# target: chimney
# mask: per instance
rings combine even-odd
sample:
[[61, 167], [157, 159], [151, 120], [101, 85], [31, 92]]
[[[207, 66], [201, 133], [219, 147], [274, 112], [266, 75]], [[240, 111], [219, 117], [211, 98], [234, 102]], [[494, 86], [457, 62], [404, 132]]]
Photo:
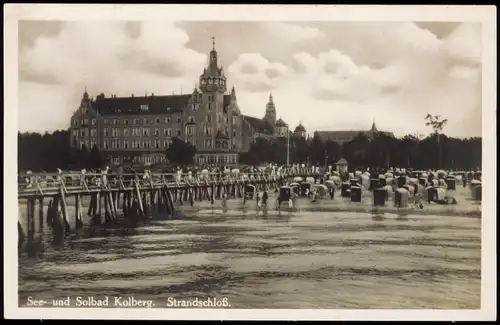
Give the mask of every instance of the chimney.
[[154, 93], [151, 93], [151, 97], [154, 97]]
[[131, 94], [132, 99], [134, 96], [134, 94]]

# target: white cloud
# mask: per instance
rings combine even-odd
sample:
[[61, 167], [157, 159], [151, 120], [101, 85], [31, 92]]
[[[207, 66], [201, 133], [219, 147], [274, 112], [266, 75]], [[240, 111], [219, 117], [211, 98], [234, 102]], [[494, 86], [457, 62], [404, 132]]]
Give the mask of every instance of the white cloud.
[[[277, 22], [234, 24], [232, 29], [212, 22], [211, 31], [216, 30], [218, 50], [227, 72], [228, 82], [236, 86], [238, 102], [243, 113], [259, 117], [264, 115], [268, 94], [272, 90], [278, 114], [293, 127], [300, 119], [310, 133], [315, 129], [368, 129], [374, 117], [378, 127], [402, 135], [413, 132], [429, 133], [422, 120], [426, 113], [440, 114], [450, 120], [445, 132], [452, 135], [479, 135], [481, 131], [479, 106], [481, 101], [480, 71], [481, 53], [481, 28], [479, 24], [462, 24], [448, 36], [440, 39], [435, 34], [412, 23], [371, 23], [348, 22], [326, 23], [291, 23]], [[139, 38], [129, 39], [122, 23], [70, 23], [53, 38], [39, 38], [34, 47], [26, 49], [20, 56], [20, 71], [41, 83], [45, 79], [50, 85], [20, 82], [20, 98], [21, 130], [41, 131], [67, 125], [70, 113], [78, 106], [85, 83], [93, 94], [103, 92], [107, 94], [128, 95], [146, 91], [161, 94], [191, 90], [203, 68], [210, 45], [205, 31], [208, 23], [201, 23], [199, 28], [192, 24], [184, 30], [170, 23], [156, 22], [142, 22]], [[197, 45], [192, 42], [201, 33], [204, 37]], [[464, 127], [464, 123], [474, 120], [470, 127]], [[244, 31], [245, 41], [240, 40]], [[27, 116], [40, 116], [34, 119]]]
[[[170, 23], [144, 23], [141, 27], [141, 33], [138, 38], [130, 39], [125, 32], [125, 22], [69, 22], [56, 37], [39, 37], [33, 47], [25, 48], [20, 54], [20, 68], [24, 75], [38, 75], [38, 83], [33, 83], [28, 80], [20, 80], [20, 130], [46, 131], [66, 125], [73, 111], [79, 104], [85, 85], [87, 85], [91, 96], [100, 93], [128, 96], [133, 93], [142, 94], [146, 91], [161, 94], [178, 93], [182, 90], [189, 93], [196, 83], [206, 61], [206, 54], [198, 53], [185, 47], [190, 37], [183, 31]], [[43, 76], [53, 78], [58, 86], [48, 86], [42, 83]], [[39, 113], [41, 107], [50, 120], [28, 118]]]
[[315, 40], [320, 41], [325, 35], [321, 30], [307, 26], [301, 26], [301, 25], [288, 22], [269, 22], [262, 24], [267, 33], [269, 38], [273, 39], [280, 43], [296, 44], [302, 42], [311, 40]]
[[229, 71], [231, 79], [233, 80], [238, 89], [254, 92], [268, 92], [279, 85], [289, 72], [290, 69], [281, 63], [271, 62], [258, 53], [244, 53], [239, 56], [236, 61], [229, 66]]

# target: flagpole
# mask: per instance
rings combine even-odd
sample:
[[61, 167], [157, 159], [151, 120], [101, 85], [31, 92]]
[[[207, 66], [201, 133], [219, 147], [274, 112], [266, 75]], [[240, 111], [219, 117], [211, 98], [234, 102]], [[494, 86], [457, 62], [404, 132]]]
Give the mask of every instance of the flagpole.
[[287, 128], [287, 168], [289, 165], [289, 152], [290, 142], [289, 144], [290, 132], [288, 126]]

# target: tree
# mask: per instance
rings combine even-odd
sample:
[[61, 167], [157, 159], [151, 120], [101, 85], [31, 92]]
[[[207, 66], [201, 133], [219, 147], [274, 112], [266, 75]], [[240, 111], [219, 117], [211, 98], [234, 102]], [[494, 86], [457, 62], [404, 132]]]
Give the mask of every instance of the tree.
[[102, 167], [103, 165], [103, 159], [96, 145], [94, 145], [89, 155], [88, 156], [88, 161], [87, 166], [88, 168], [97, 169]]
[[171, 144], [166, 151], [166, 157], [171, 163], [183, 165], [188, 165], [193, 164], [194, 159], [194, 155], [196, 151], [196, 148], [190, 144], [186, 143], [178, 138], [174, 137]]
[[438, 115], [432, 116], [431, 114], [427, 114], [424, 120], [426, 120], [426, 126], [430, 126], [433, 130], [433, 132], [436, 136], [437, 140], [437, 144], [439, 152], [438, 154], [439, 156], [439, 167], [442, 168], [442, 146], [440, 142], [440, 134], [443, 130], [444, 126], [447, 124], [448, 120], [446, 119], [442, 119], [440, 115]]

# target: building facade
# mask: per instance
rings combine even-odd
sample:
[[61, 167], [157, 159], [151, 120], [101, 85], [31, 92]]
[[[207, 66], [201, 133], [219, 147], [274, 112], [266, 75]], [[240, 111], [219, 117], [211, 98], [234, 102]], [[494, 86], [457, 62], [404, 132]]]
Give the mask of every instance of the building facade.
[[394, 137], [394, 134], [391, 132], [379, 131], [376, 126], [374, 121], [370, 129], [368, 130], [360, 130], [338, 131], [315, 131], [313, 135], [318, 137], [324, 141], [332, 141], [337, 142], [341, 144], [353, 140], [357, 135], [361, 133], [366, 135], [369, 139], [373, 139], [376, 134], [384, 134], [391, 137]]
[[[149, 164], [166, 162], [166, 151], [172, 142], [172, 138], [176, 137], [196, 147], [195, 162], [199, 164], [237, 164], [239, 153], [247, 151], [254, 140], [259, 137], [273, 138], [287, 136], [288, 126], [282, 119], [276, 120], [276, 110], [272, 93], [266, 106], [264, 118], [261, 119], [241, 114], [237, 101], [236, 91], [234, 86], [228, 91], [226, 77], [223, 68], [218, 65], [218, 54], [214, 45], [209, 54], [209, 63], [199, 78], [199, 88], [197, 85], [191, 94], [162, 96], [153, 94], [142, 96], [118, 97], [114, 95], [107, 97], [102, 93], [94, 99], [90, 98], [86, 88], [79, 107], [72, 115], [70, 130], [72, 147], [86, 147], [90, 149], [95, 146], [116, 165], [128, 161]], [[299, 133], [306, 135], [303, 125]]]

